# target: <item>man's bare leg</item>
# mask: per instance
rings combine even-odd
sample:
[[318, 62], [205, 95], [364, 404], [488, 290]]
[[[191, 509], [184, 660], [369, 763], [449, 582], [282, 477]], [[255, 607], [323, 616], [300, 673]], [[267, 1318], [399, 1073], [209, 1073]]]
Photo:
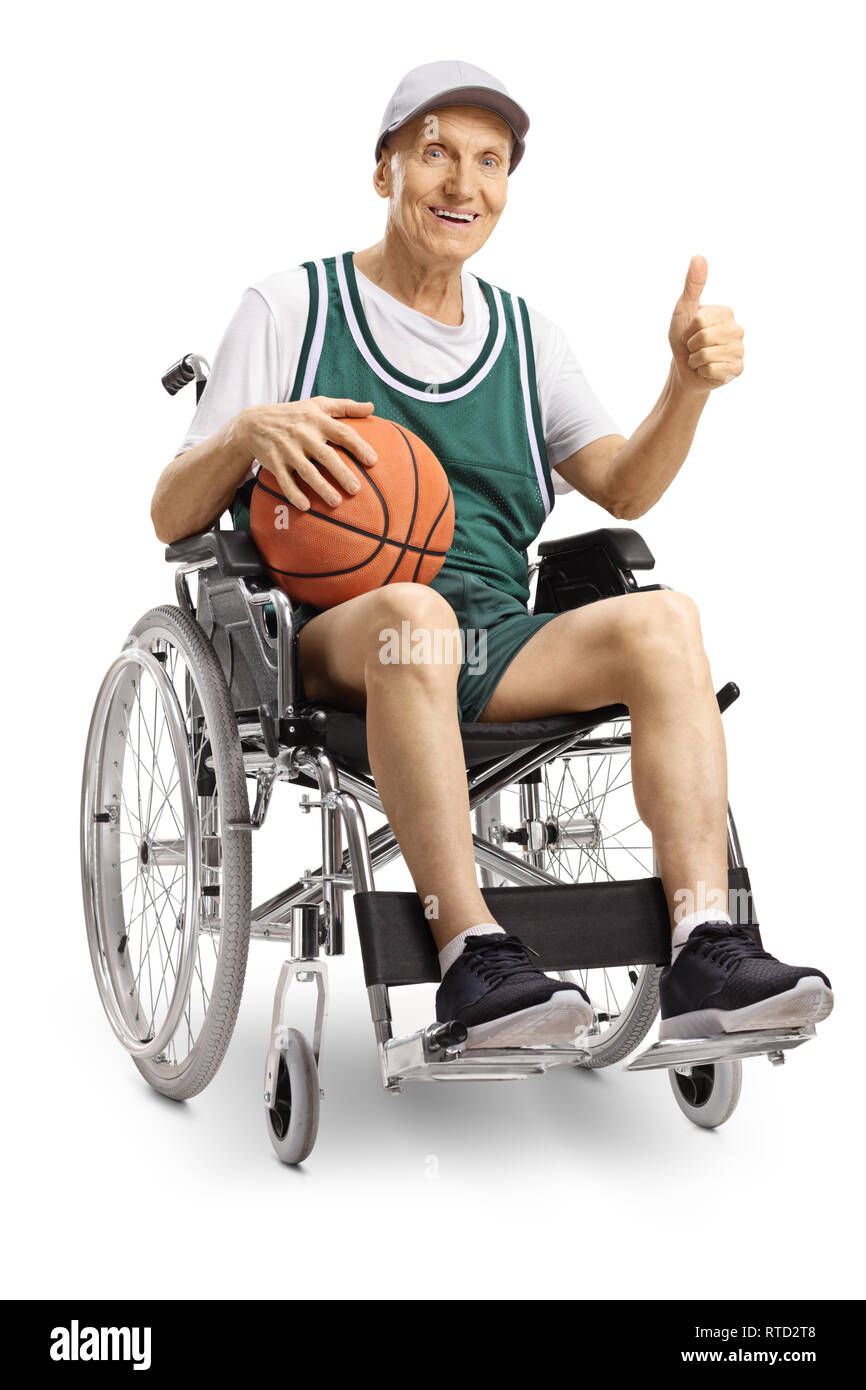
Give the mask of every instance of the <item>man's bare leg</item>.
[[[649, 591], [603, 600], [554, 619], [530, 639], [509, 665], [482, 714], [484, 720], [517, 719], [623, 702], [630, 710], [632, 734], [632, 782], [638, 813], [652, 833], [672, 924], [698, 907], [715, 913], [727, 911], [726, 757], [720, 717], [694, 602], [676, 591]], [[661, 1040], [815, 1024], [828, 1016], [834, 1004], [829, 978], [814, 966], [789, 966], [767, 954], [737, 928], [696, 927], [674, 964], [660, 974]]]
[[367, 741], [370, 764], [388, 821], [395, 834], [423, 905], [430, 903], [437, 914], [429, 919], [437, 950], [470, 926], [495, 919], [484, 901], [477, 881], [471, 833], [468, 788], [457, 714], [456, 687], [460, 659], [449, 662], [386, 664], [379, 659], [384, 645], [378, 633], [389, 628], [400, 632], [403, 619], [411, 621], [410, 636], [417, 628], [457, 633], [456, 617], [446, 599], [425, 585], [407, 583], [388, 586], [340, 605], [308, 621], [299, 635], [301, 674], [307, 696], [330, 700], [345, 708], [366, 709]]
[[680, 916], [699, 907], [728, 911], [726, 754], [720, 714], [703, 645], [697, 606], [686, 595], [673, 591], [649, 591], [604, 600], [558, 616], [533, 636], [512, 661], [480, 717], [486, 721], [517, 720], [623, 703], [630, 709], [632, 738], [632, 780], [637, 812], [651, 832], [672, 922], [676, 905]]

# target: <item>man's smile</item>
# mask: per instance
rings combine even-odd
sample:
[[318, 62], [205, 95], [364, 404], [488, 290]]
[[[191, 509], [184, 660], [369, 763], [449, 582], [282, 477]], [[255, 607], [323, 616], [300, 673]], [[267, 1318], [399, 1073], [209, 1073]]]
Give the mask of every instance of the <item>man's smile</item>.
[[428, 210], [438, 221], [454, 227], [471, 226], [481, 214], [468, 210], [451, 208], [435, 205], [428, 205]]

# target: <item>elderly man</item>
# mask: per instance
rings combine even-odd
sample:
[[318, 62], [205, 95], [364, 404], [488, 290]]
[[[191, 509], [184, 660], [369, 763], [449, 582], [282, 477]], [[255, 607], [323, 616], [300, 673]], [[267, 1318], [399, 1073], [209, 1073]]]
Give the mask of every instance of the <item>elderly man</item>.
[[[725, 745], [696, 605], [682, 593], [661, 590], [606, 599], [562, 614], [530, 615], [526, 547], [535, 539], [553, 503], [554, 475], [622, 520], [640, 517], [664, 494], [685, 459], [708, 397], [743, 371], [743, 332], [729, 307], [700, 305], [708, 265], [693, 256], [669, 326], [671, 365], [659, 399], [631, 437], [626, 439], [593, 394], [561, 331], [521, 300], [469, 274], [464, 263], [484, 246], [505, 210], [509, 179], [523, 156], [528, 117], [496, 78], [463, 62], [426, 64], [404, 76], [388, 106], [376, 145], [375, 192], [388, 204], [384, 236], [374, 246], [278, 273], [247, 290], [223, 339], [186, 441], [158, 482], [151, 512], [158, 537], [168, 543], [207, 526], [229, 505], [244, 526], [256, 467], [271, 469], [291, 505], [307, 508], [300, 478], [331, 508], [358, 486], [333, 444], [375, 469], [375, 456], [350, 423], [375, 411], [427, 439], [449, 476], [455, 502], [455, 541], [432, 584], [394, 583], [321, 611], [305, 603], [296, 612], [299, 670], [306, 698], [366, 712], [369, 759], [381, 799], [422, 901], [435, 896], [439, 914], [431, 923], [443, 970], [436, 1017], [466, 1022], [469, 1046], [572, 1041], [592, 1020], [585, 992], [539, 971], [517, 935], [506, 934], [492, 916], [476, 880], [459, 720], [521, 720], [624, 703], [631, 715], [633, 785], [638, 814], [650, 829], [673, 925], [672, 961], [660, 981], [663, 1038], [803, 1024], [826, 1018], [834, 997], [821, 970], [781, 964], [728, 916]], [[404, 622], [428, 631], [482, 630], [488, 643], [486, 671], [435, 659], [402, 663], [381, 660], [381, 633]], [[674, 921], [674, 906], [685, 896], [716, 905]]]

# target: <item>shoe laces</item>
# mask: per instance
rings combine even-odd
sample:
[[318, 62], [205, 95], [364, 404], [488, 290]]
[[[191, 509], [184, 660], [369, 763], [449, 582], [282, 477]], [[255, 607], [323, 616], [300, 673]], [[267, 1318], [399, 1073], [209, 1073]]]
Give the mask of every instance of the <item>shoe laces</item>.
[[464, 948], [463, 958], [470, 969], [486, 983], [496, 986], [506, 978], [522, 973], [537, 973], [537, 967], [529, 960], [529, 954], [539, 955], [515, 935], [511, 934], [501, 936], [497, 934], [494, 940], [477, 937], [467, 937]]
[[729, 970], [744, 959], [773, 959], [770, 953], [758, 946], [750, 932], [742, 926], [725, 926], [723, 931], [717, 927], [699, 936], [695, 933], [696, 952], [700, 957], [710, 959]]

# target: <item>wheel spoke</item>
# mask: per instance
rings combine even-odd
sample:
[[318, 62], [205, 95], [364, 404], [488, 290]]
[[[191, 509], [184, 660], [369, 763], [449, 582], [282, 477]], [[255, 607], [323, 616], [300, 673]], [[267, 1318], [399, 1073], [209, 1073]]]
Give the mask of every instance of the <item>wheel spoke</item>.
[[[159, 778], [161, 788], [165, 793], [165, 785], [161, 775], [161, 770], [157, 761], [152, 738], [145, 722], [145, 732], [150, 747], [153, 760], [153, 770], [152, 772], [145, 768], [144, 770], [153, 784]], [[136, 756], [140, 766], [144, 768], [144, 765], [141, 759], [140, 754], [133, 749], [134, 756]], [[154, 686], [154, 696], [156, 701], [157, 695], [156, 686]], [[146, 825], [150, 822], [146, 819], [141, 822]], [[141, 699], [138, 704], [141, 705]], [[156, 773], [156, 777], [152, 774]]]
[[148, 821], [147, 836], [153, 836], [155, 828], [162, 813], [163, 807], [167, 805], [175, 824], [175, 828], [179, 837], [183, 839], [183, 827], [177, 816], [169, 799], [173, 791], [180, 786], [180, 776], [162, 798], [157, 808], [156, 816]]
[[[158, 933], [164, 938], [160, 914], [166, 903], [162, 902], [158, 905], [154, 894], [145, 876], [142, 876], [142, 886], [145, 899], [149, 897], [150, 903], [146, 902], [135, 920], [142, 919], [150, 906], [153, 910], [156, 920], [152, 930], [148, 933], [148, 929], [146, 923], [141, 937], [145, 942], [144, 952], [145, 960], [149, 963], [150, 948]], [[133, 985], [138, 985], [138, 975], [133, 981]], [[162, 893], [162, 899], [168, 898], [168, 893]]]
[[[159, 935], [157, 939], [157, 945], [159, 949], [162, 966], [159, 989], [156, 999], [152, 999], [153, 1019], [156, 1015], [156, 1008], [166, 982], [166, 973], [170, 965], [176, 986], [178, 977], [173, 961], [171, 948], [164, 934], [160, 911], [155, 909]], [[166, 955], [163, 959], [160, 939], [165, 946]], [[152, 889], [148, 883], [147, 888], [151, 895], [153, 901]], [[167, 1006], [172, 998], [167, 994]]]

